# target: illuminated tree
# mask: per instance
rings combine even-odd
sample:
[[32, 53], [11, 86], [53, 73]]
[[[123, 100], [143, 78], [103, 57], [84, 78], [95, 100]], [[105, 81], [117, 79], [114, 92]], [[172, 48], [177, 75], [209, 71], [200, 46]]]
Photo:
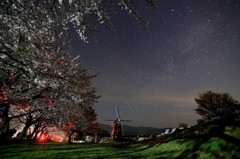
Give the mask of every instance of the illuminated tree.
[[239, 102], [229, 95], [230, 94], [224, 93], [215, 93], [211, 91], [208, 91], [201, 94], [200, 93], [198, 98], [195, 98], [196, 103], [198, 104], [198, 108], [194, 110], [196, 111], [196, 113], [202, 116], [202, 120], [200, 121], [205, 121], [213, 118], [216, 117], [228, 115], [239, 114], [240, 110], [240, 107]]
[[[18, 137], [21, 138], [25, 136], [29, 127], [42, 121], [41, 119], [51, 119], [55, 125], [61, 127], [70, 121], [75, 121], [74, 114], [75, 114], [81, 111], [82, 107], [92, 107], [98, 97], [95, 90], [91, 85], [90, 80], [95, 77], [88, 74], [86, 69], [81, 68], [76, 59], [72, 60], [63, 54], [51, 53], [42, 57], [38, 56], [38, 58], [32, 57], [32, 61], [25, 61], [25, 58], [18, 58], [19, 63], [17, 63], [12, 59], [5, 57], [4, 63], [1, 63], [4, 69], [1, 75], [2, 83], [2, 93], [3, 95], [1, 103], [1, 114], [0, 116], [4, 124], [1, 127], [1, 132], [6, 134], [9, 130], [9, 124], [12, 119], [17, 118], [25, 125], [21, 133]], [[28, 67], [22, 67], [21, 63], [26, 63]], [[28, 57], [33, 55], [36, 56], [36, 54], [30, 54]], [[87, 117], [81, 116], [82, 119]], [[7, 74], [6, 72], [12, 72]], [[10, 66], [14, 65], [14, 67]]]
[[[36, 38], [36, 32], [46, 33], [48, 34], [47, 38], [51, 39], [52, 43], [57, 41], [62, 43], [62, 40], [66, 38], [69, 30], [72, 26], [76, 30], [79, 36], [83, 41], [87, 41], [86, 32], [93, 32], [97, 30], [97, 24], [104, 26], [107, 30], [112, 30], [110, 23], [110, 18], [115, 15], [119, 12], [124, 10], [128, 12], [132, 15], [139, 21], [143, 22], [142, 17], [134, 8], [138, 0], [117, 0], [113, 1], [105, 0], [43, 0], [39, 1], [17, 0], [2, 0], [0, 3], [1, 8], [0, 13], [1, 14], [0, 19], [2, 23], [1, 34], [8, 31], [13, 37], [4, 43], [5, 51], [10, 51], [17, 48], [19, 42], [28, 42], [28, 49], [36, 47], [43, 47], [35, 42], [41, 42], [45, 45], [49, 45], [43, 41], [44, 36]], [[154, 1], [155, 0], [145, 0], [149, 7], [156, 7]], [[6, 40], [7, 36], [2, 36], [0, 40]]]
[[[25, 124], [20, 136], [24, 136], [26, 130], [32, 125], [39, 127], [39, 122], [51, 120], [60, 127], [70, 122], [77, 127], [83, 128], [92, 126], [97, 116], [91, 107], [99, 97], [89, 81], [96, 76], [88, 75], [87, 70], [82, 68], [79, 63], [68, 55], [68, 45], [70, 41], [69, 34], [69, 30], [75, 30], [83, 41], [87, 42], [86, 34], [91, 33], [97, 30], [98, 24], [111, 31], [113, 30], [110, 24], [110, 17], [123, 10], [128, 12], [141, 22], [145, 24], [138, 12], [133, 8], [138, 0], [121, 0], [111, 1], [105, 0], [101, 1], [97, 0], [43, 0], [39, 1], [17, 0], [0, 0], [0, 7], [0, 84], [1, 89], [0, 94], [0, 120], [1, 118], [0, 133], [1, 137], [9, 133], [9, 123], [18, 121]], [[155, 8], [154, 0], [146, 0], [148, 5]], [[78, 116], [75, 112], [79, 112]]]

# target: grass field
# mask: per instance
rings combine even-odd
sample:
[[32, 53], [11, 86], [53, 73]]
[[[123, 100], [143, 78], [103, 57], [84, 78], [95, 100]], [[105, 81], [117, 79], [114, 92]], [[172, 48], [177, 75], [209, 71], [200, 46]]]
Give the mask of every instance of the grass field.
[[0, 159], [86, 159], [90, 158], [97, 159], [105, 159], [109, 158], [122, 159], [146, 158], [153, 159], [155, 158], [160, 159], [190, 159], [194, 158], [201, 159], [240, 159], [240, 117], [236, 118], [230, 119], [218, 119], [175, 133], [171, 135], [158, 138], [147, 142], [141, 143], [124, 144], [114, 143], [90, 144], [73, 144], [49, 142], [45, 143], [23, 143], [3, 145], [0, 146]]
[[226, 143], [225, 139], [215, 138], [211, 138], [204, 142], [201, 140], [179, 139], [170, 141], [166, 143], [158, 144], [78, 144], [56, 143], [51, 142], [39, 144], [40, 143], [30, 144], [26, 143], [6, 145], [0, 147], [1, 159], [74, 159], [93, 158], [97, 159], [116, 158], [122, 159], [131, 158], [157, 158], [168, 159], [175, 158], [173, 159], [181, 158], [190, 159], [194, 158], [205, 159], [218, 159], [225, 158], [229, 159], [240, 158], [240, 149], [235, 144], [231, 143]]

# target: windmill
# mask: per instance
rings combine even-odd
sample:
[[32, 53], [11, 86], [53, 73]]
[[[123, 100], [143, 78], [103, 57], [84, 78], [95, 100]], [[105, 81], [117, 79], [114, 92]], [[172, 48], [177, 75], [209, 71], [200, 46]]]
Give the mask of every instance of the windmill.
[[118, 119], [112, 120], [105, 120], [107, 121], [111, 121], [113, 122], [112, 125], [111, 135], [112, 139], [121, 139], [124, 135], [124, 133], [122, 125], [121, 121], [122, 122], [127, 122], [132, 120], [126, 119], [121, 119], [118, 107], [117, 106], [115, 107], [117, 118]]

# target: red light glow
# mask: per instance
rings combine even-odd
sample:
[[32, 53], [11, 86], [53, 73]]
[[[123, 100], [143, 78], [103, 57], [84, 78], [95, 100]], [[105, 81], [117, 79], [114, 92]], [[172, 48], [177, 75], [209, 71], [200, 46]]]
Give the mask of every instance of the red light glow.
[[52, 136], [50, 140], [56, 142], [62, 142], [63, 140], [63, 138], [57, 135], [53, 135], [53, 138]]
[[43, 143], [48, 141], [48, 135], [45, 133], [39, 133], [41, 134], [37, 135], [37, 137], [36, 141], [40, 143]]
[[48, 109], [52, 109], [53, 107], [54, 106], [50, 105], [49, 104]]

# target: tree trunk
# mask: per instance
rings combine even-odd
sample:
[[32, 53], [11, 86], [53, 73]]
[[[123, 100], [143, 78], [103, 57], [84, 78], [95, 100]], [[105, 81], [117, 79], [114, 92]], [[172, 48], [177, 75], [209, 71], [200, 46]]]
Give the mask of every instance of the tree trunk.
[[69, 130], [68, 137], [68, 143], [71, 144], [72, 142], [72, 132], [73, 131]]
[[1, 138], [4, 138], [2, 139], [9, 137], [10, 133], [9, 135], [10, 127], [10, 122], [11, 118], [8, 117], [8, 113], [10, 108], [10, 104], [8, 103], [4, 103], [0, 105], [0, 108], [3, 108], [0, 113], [1, 116], [0, 116], [2, 120], [2, 123], [0, 127], [0, 132]]
[[28, 129], [29, 129], [32, 124], [32, 116], [30, 112], [28, 116], [29, 117], [27, 117], [25, 125], [22, 131], [17, 135], [17, 139], [24, 139], [22, 138], [26, 137]]
[[33, 131], [31, 135], [31, 139], [35, 140], [38, 133], [39, 132], [41, 131], [39, 131], [40, 125], [39, 127], [36, 123]]
[[19, 139], [24, 139], [22, 138], [26, 137], [27, 133], [27, 131], [31, 125], [26, 124], [23, 129], [17, 136], [16, 138]]

